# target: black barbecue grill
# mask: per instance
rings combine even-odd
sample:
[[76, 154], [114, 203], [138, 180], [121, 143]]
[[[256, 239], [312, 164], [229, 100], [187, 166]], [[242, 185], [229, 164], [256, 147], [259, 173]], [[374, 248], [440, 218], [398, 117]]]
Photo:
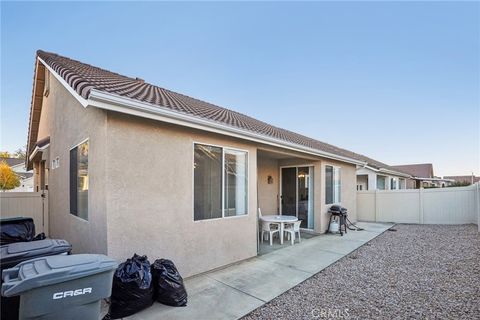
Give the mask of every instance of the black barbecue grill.
[[332, 205], [329, 210], [330, 216], [330, 217], [326, 234], [330, 232], [330, 224], [332, 220], [333, 219], [334, 219], [338, 220], [339, 226], [339, 231], [341, 236], [343, 236], [343, 234], [342, 227], [343, 227], [345, 231], [343, 232], [347, 233], [347, 209], [343, 207], [336, 205]]

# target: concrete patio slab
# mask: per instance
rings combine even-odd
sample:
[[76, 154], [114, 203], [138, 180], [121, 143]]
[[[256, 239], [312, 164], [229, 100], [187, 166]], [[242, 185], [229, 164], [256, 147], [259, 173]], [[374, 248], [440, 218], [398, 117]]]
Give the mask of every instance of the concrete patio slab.
[[355, 250], [359, 247], [365, 243], [365, 241], [356, 239], [356, 240], [351, 239], [347, 238], [343, 239], [339, 242], [337, 238], [326, 238], [320, 242], [316, 243], [317, 250], [322, 250], [339, 254], [343, 256]]
[[264, 301], [260, 300], [215, 280], [205, 276], [201, 276], [187, 279], [185, 283], [188, 289], [188, 307], [171, 307], [159, 303], [155, 303], [149, 308], [128, 318], [133, 320], [168, 319], [183, 319], [187, 320], [194, 319], [236, 319], [264, 304]]
[[326, 251], [320, 251], [314, 247], [306, 246], [300, 251], [280, 250], [271, 254], [260, 256], [261, 259], [309, 273], [308, 277], [320, 271], [344, 256], [343, 254]]
[[394, 224], [388, 223], [357, 223], [364, 231], [349, 231], [343, 237], [337, 234], [322, 235], [314, 237], [284, 248], [217, 270], [184, 280], [188, 293], [188, 307], [171, 307], [156, 303], [151, 307], [127, 319], [145, 320], [162, 319], [237, 319], [243, 316], [307, 279], [390, 228]]
[[311, 276], [311, 274], [300, 270], [260, 259], [254, 259], [208, 274], [208, 276], [245, 293], [253, 296], [266, 302], [274, 298], [294, 286], [300, 283]]

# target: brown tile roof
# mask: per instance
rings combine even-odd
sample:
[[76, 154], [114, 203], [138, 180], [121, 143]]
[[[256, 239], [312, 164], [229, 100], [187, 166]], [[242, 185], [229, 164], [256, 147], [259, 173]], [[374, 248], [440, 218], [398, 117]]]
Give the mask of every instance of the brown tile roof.
[[397, 165], [391, 166], [394, 168], [403, 172], [410, 174], [415, 177], [424, 178], [433, 178], [434, 176], [433, 169], [433, 165], [429, 163], [424, 163], [426, 164], [419, 164], [401, 165]]
[[209, 120], [257, 134], [325, 152], [361, 161], [369, 161], [373, 166], [389, 168], [387, 165], [364, 156], [293, 132], [273, 126], [243, 114], [206, 102], [196, 99], [147, 83], [141, 79], [128, 77], [55, 54], [39, 50], [36, 54], [58, 74], [82, 97], [87, 100], [92, 89], [109, 93], [149, 103], [160, 108], [164, 108], [191, 116]]
[[4, 161], [5, 162], [11, 167], [21, 164], [23, 164], [25, 161], [25, 159], [17, 158], [10, 158], [0, 157], [0, 161]]

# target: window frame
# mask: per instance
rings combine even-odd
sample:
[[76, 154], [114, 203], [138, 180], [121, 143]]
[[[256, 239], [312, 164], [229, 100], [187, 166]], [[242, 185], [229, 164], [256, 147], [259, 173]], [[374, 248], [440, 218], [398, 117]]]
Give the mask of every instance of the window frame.
[[[249, 151], [244, 149], [222, 145], [215, 144], [196, 141], [193, 141], [191, 151], [192, 149], [192, 157], [191, 161], [192, 169], [192, 218], [193, 222], [198, 223], [209, 221], [214, 221], [222, 219], [226, 219], [248, 217], [250, 213], [249, 207], [250, 191], [249, 180], [250, 182], [250, 176]], [[222, 150], [222, 187], [221, 185], [222, 197], [221, 205], [222, 211], [222, 216], [217, 218], [195, 220], [195, 170], [195, 145], [201, 145], [219, 148], [223, 149]], [[246, 189], [247, 187], [246, 196], [246, 213], [241, 215], [225, 216], [225, 171], [225, 150], [237, 151], [246, 153], [246, 166]]]
[[[87, 219], [81, 218], [83, 217], [78, 216], [78, 197], [77, 200], [77, 213], [72, 213], [71, 207], [70, 205], [71, 201], [70, 196], [71, 196], [71, 192], [70, 187], [71, 183], [70, 178], [71, 180], [71, 173], [70, 169], [71, 165], [70, 160], [70, 154], [72, 150], [87, 142], [88, 142], [89, 153], [90, 155], [90, 140], [89, 136], [78, 143], [74, 145], [69, 149], [68, 156], [69, 164], [68, 162], [69, 182], [69, 215], [70, 215], [84, 222], [89, 222], [90, 204], [90, 197], [87, 198]], [[90, 159], [89, 154], [87, 157], [88, 162], [88, 166], [89, 168], [90, 169]], [[78, 162], [77, 164], [77, 180], [78, 178]], [[90, 170], [89, 171], [88, 169], [89, 180], [90, 178]], [[78, 192], [78, 181], [77, 183], [77, 194]], [[78, 152], [77, 154], [77, 160], [78, 158]], [[90, 185], [89, 187], [89, 192], [90, 190]]]
[[[342, 177], [341, 170], [342, 172], [342, 167], [337, 165], [329, 164], [325, 164], [324, 170], [323, 171], [325, 175], [325, 180], [324, 178], [325, 186], [325, 205], [330, 205], [341, 204], [342, 199], [341, 197]], [[327, 167], [332, 167], [332, 202], [328, 203], [326, 191], [327, 187], [326, 180], [326, 173]], [[336, 169], [338, 169], [339, 175], [339, 189], [338, 200], [340, 201], [335, 202], [335, 173]]]

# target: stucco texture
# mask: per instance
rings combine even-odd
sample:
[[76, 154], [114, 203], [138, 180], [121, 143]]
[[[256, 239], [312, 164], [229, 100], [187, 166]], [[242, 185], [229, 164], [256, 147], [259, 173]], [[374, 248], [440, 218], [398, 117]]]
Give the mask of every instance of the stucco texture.
[[[256, 221], [256, 148], [252, 145], [217, 135], [194, 130], [189, 130], [155, 121], [108, 112], [108, 182], [107, 200], [108, 222], [108, 255], [120, 260], [130, 257], [133, 253], [146, 254], [152, 261], [157, 258], [168, 258], [174, 260], [183, 276], [189, 276], [252, 257], [257, 254]], [[248, 215], [199, 221], [193, 221], [193, 146], [194, 142], [241, 149], [248, 151], [249, 192]]]
[[[93, 108], [85, 108], [50, 74], [50, 91], [48, 97], [44, 96], [39, 126], [39, 140], [50, 135], [50, 159], [59, 158], [60, 164], [59, 168], [49, 170], [48, 176], [49, 190], [48, 194], [49, 208], [50, 237], [67, 239], [73, 246], [73, 252], [107, 253], [107, 240], [105, 191], [106, 129], [106, 115], [104, 111]], [[70, 149], [86, 139], [89, 139], [89, 152], [88, 157], [89, 163], [88, 222], [70, 214], [69, 191], [69, 155]]]
[[[257, 168], [258, 176], [258, 205], [263, 215], [274, 215], [279, 214], [279, 185], [280, 181], [279, 174], [279, 168], [278, 161], [279, 160], [265, 157], [258, 157], [257, 161], [258, 169]], [[268, 178], [271, 177], [271, 182], [269, 185]]]

